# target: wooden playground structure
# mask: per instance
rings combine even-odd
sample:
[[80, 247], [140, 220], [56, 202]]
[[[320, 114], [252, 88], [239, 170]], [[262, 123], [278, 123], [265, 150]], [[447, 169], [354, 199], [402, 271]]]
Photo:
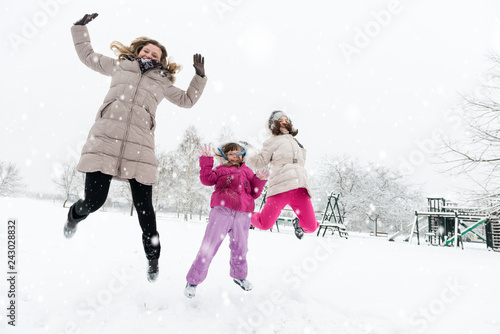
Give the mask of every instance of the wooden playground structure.
[[[463, 247], [463, 240], [465, 235], [469, 233], [475, 236], [478, 241], [486, 243], [487, 249], [491, 249], [495, 251], [500, 251], [500, 221], [499, 217], [491, 215], [488, 209], [459, 207], [446, 202], [445, 198], [428, 198], [428, 206], [427, 211], [415, 211], [415, 220], [400, 231], [390, 236], [388, 241], [394, 241], [396, 237], [406, 234], [409, 229], [411, 233], [405, 237], [404, 241], [412, 242], [414, 236], [416, 236], [417, 244], [420, 245], [420, 236], [422, 232], [428, 245], [439, 246]], [[484, 232], [479, 231], [480, 226], [484, 226]]]

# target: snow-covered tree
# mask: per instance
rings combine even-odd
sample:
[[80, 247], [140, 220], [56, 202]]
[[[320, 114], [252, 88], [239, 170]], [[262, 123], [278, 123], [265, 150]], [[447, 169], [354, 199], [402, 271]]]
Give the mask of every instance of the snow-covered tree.
[[389, 231], [396, 231], [400, 229], [414, 218], [414, 211], [422, 208], [424, 204], [424, 199], [420, 192], [412, 187], [406, 182], [401, 174], [386, 167], [370, 164], [367, 170], [367, 185], [372, 191], [366, 194], [368, 195], [365, 201], [368, 205], [369, 210], [365, 212], [366, 218], [369, 225], [376, 233], [380, 226]]
[[[323, 158], [324, 163], [320, 166], [311, 179], [313, 190], [315, 197], [324, 198], [330, 193], [340, 194], [339, 203], [340, 212], [350, 229], [359, 231], [376, 230], [381, 228], [388, 231], [397, 230], [411, 219], [414, 210], [421, 208], [423, 198], [418, 191], [406, 183], [402, 176], [398, 173], [388, 168], [370, 163], [363, 165], [356, 159], [345, 155], [332, 158]], [[315, 203], [315, 210], [323, 210], [326, 205], [326, 199]]]
[[[190, 213], [194, 213], [198, 215], [200, 221], [202, 219], [202, 215], [209, 213], [210, 209], [210, 199], [213, 187], [204, 186], [195, 193], [193, 198], [191, 202]], [[192, 215], [191, 218], [192, 220]]]
[[160, 207], [160, 205], [166, 206], [171, 204], [171, 200], [174, 189], [178, 188], [179, 181], [176, 172], [177, 168], [176, 157], [176, 152], [170, 152], [166, 153], [162, 152], [157, 155], [158, 162], [157, 175], [157, 179], [156, 183], [153, 187], [153, 203], [157, 211]]
[[22, 179], [19, 168], [13, 163], [4, 161], [0, 161], [0, 196], [9, 196], [14, 195], [21, 192], [23, 186]]
[[194, 209], [194, 202], [196, 199], [196, 193], [200, 191], [203, 186], [201, 184], [199, 180], [199, 155], [197, 151], [201, 144], [201, 138], [197, 130], [194, 126], [190, 126], [184, 134], [180, 144], [175, 154], [176, 167], [174, 171], [178, 182], [178, 186], [174, 191], [175, 196], [181, 201], [177, 203], [182, 205], [182, 212], [185, 220], [188, 221], [188, 214], [192, 214]]
[[231, 127], [227, 126], [223, 126], [219, 135], [217, 139], [216, 145], [220, 145], [223, 143], [225, 143], [230, 141], [239, 140], [239, 138], [236, 138], [234, 133]]
[[364, 221], [363, 213], [366, 206], [364, 199], [367, 195], [364, 195], [367, 175], [362, 169], [361, 165], [356, 160], [344, 155], [332, 159], [326, 158], [315, 172], [311, 178], [311, 183], [313, 190], [316, 210], [323, 210], [326, 206], [326, 197], [332, 192], [340, 195], [341, 199], [339, 204], [340, 214], [352, 228], [359, 223]]

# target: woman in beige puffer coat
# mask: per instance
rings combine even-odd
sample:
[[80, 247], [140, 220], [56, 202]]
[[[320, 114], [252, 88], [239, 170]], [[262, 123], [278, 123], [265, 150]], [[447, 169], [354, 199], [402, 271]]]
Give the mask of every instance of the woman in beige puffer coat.
[[271, 163], [271, 171], [268, 184], [266, 202], [261, 212], [254, 213], [251, 220], [254, 227], [264, 230], [272, 228], [284, 207], [288, 205], [292, 208], [297, 216], [293, 223], [297, 238], [302, 239], [303, 232], [312, 233], [319, 227], [311, 201], [311, 194], [308, 183], [307, 173], [304, 167], [306, 156], [306, 151], [298, 141], [294, 138], [298, 132], [293, 126], [287, 115], [280, 111], [274, 111], [269, 118], [268, 125], [272, 133], [271, 137], [264, 142], [262, 149], [259, 154], [249, 154], [247, 161], [248, 165], [257, 169], [261, 169]]
[[98, 14], [87, 14], [72, 26], [71, 30], [76, 51], [81, 61], [92, 70], [111, 77], [110, 88], [98, 112], [83, 149], [77, 170], [86, 174], [85, 187], [85, 198], [78, 201], [70, 208], [63, 232], [67, 238], [71, 238], [76, 231], [78, 223], [103, 205], [107, 197], [111, 179], [129, 180], [133, 199], [143, 233], [142, 238], [146, 256], [149, 262], [148, 273], [148, 280], [154, 281], [158, 274], [158, 260], [160, 253], [159, 235], [157, 231], [155, 214], [152, 202], [152, 185], [156, 182], [157, 162], [154, 150], [155, 113], [158, 105], [164, 98], [180, 107], [190, 108], [197, 102], [202, 93], [207, 81], [204, 69], [204, 59], [199, 54], [194, 55], [195, 75], [186, 92], [174, 86], [174, 74], [179, 71], [179, 66], [168, 61], [165, 47], [156, 41], [145, 37], [136, 38], [129, 47], [115, 41], [110, 46], [120, 54], [117, 60], [95, 52], [92, 47], [86, 24], [93, 20]]

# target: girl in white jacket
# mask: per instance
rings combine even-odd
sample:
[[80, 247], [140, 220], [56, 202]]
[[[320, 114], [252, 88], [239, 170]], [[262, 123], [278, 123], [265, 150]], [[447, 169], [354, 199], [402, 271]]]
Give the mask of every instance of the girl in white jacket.
[[271, 169], [266, 202], [261, 212], [257, 212], [252, 215], [251, 222], [254, 227], [264, 230], [272, 228], [283, 208], [287, 205], [291, 207], [297, 216], [294, 220], [295, 235], [301, 240], [304, 232], [309, 233], [315, 232], [319, 225], [316, 219], [311, 200], [311, 194], [308, 183], [307, 173], [304, 167], [306, 155], [306, 151], [300, 143], [294, 138], [299, 131], [294, 129], [290, 120], [282, 111], [274, 111], [269, 118], [268, 125], [272, 133], [271, 137], [264, 142], [260, 153], [249, 155], [246, 163], [256, 169], [261, 169], [271, 163]]

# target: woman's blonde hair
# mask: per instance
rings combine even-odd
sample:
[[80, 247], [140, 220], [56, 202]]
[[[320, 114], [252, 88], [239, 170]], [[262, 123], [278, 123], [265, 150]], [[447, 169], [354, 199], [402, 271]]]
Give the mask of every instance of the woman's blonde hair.
[[160, 48], [162, 53], [160, 58], [160, 62], [168, 73], [168, 77], [173, 84], [175, 81], [175, 74], [179, 72], [182, 68], [182, 66], [175, 63], [171, 58], [167, 58], [168, 56], [167, 52], [165, 47], [157, 41], [146, 37], [138, 37], [132, 41], [131, 45], [127, 47], [120, 42], [116, 41], [113, 41], [110, 46], [111, 50], [117, 55], [120, 60], [128, 59], [137, 57], [144, 46], [148, 44], [152, 44]]

